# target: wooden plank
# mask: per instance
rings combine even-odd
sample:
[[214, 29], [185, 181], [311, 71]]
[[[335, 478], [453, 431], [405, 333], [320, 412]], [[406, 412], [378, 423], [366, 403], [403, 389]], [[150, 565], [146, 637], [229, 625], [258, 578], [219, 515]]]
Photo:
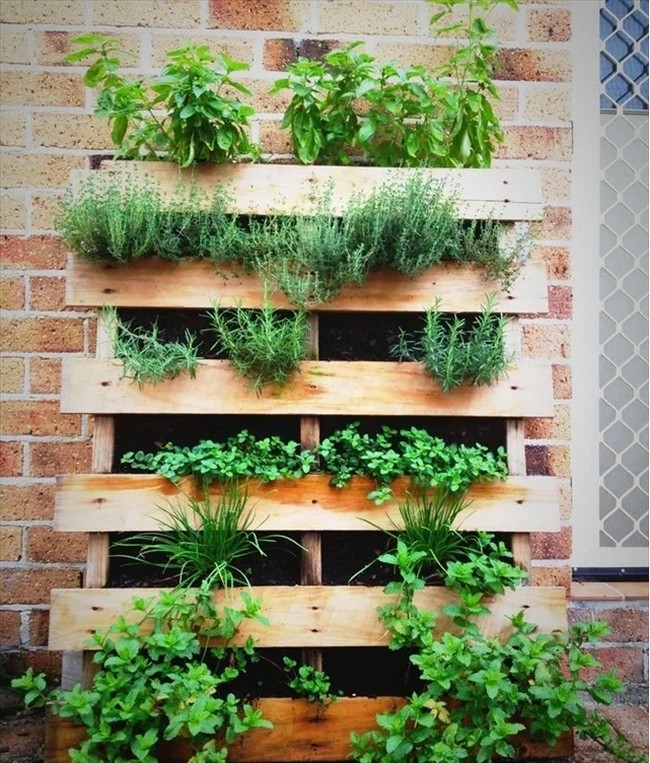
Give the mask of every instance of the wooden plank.
[[[446, 192], [456, 198], [459, 218], [470, 219], [537, 220], [542, 218], [543, 200], [540, 171], [528, 168], [508, 169], [426, 169], [281, 165], [221, 165], [207, 164], [184, 170], [172, 163], [156, 162], [118, 162], [102, 164], [108, 176], [147, 178], [159, 187], [163, 195], [169, 198], [178, 193], [179, 183], [189, 190], [192, 185], [203, 191], [212, 191], [219, 186], [225, 189], [231, 201], [228, 211], [239, 214], [265, 215], [270, 214], [310, 214], [319, 211], [324, 193], [331, 197], [333, 214], [340, 214], [349, 204], [353, 197], [369, 193], [378, 186], [402, 183], [416, 172], [443, 184]], [[82, 177], [89, 171], [75, 171], [74, 175]], [[212, 203], [208, 195], [204, 203]]]
[[[356, 586], [274, 586], [247, 589], [253, 597], [261, 599], [263, 613], [269, 620], [270, 626], [248, 621], [233, 641], [242, 645], [248, 635], [253, 635], [259, 647], [300, 647], [313, 648], [367, 646], [387, 646], [388, 638], [386, 628], [377, 618], [376, 608], [390, 601], [381, 588]], [[128, 612], [133, 596], [150, 597], [156, 595], [156, 589], [54, 589], [51, 593], [49, 648], [55, 650], [94, 648], [89, 639], [97, 630], [103, 630], [119, 616]], [[492, 611], [491, 615], [480, 620], [481, 630], [491, 636], [504, 636], [512, 630], [508, 617], [525, 608], [528, 616], [544, 633], [566, 626], [566, 604], [564, 587], [529, 587], [508, 591], [505, 595], [485, 600]], [[430, 587], [416, 594], [416, 604], [440, 612], [435, 632], [454, 630], [452, 622], [440, 613], [443, 606], [456, 598], [454, 593], [442, 587]], [[215, 591], [216, 605], [238, 605], [238, 591]]]
[[[229, 267], [220, 267], [218, 274], [214, 265], [203, 261], [190, 261], [174, 263], [148, 259], [125, 265], [112, 262], [100, 263], [73, 258], [67, 274], [67, 304], [78, 306], [101, 306], [209, 309], [215, 300], [223, 307], [261, 308], [263, 301], [263, 285], [258, 276]], [[435, 266], [416, 278], [410, 278], [388, 269], [372, 271], [363, 287], [345, 287], [333, 302], [318, 305], [318, 312], [337, 311], [421, 312], [430, 307], [436, 297], [440, 297], [444, 310], [455, 313], [478, 312], [488, 293], [499, 295], [494, 307], [497, 311], [510, 314], [548, 312], [545, 265], [529, 264], [523, 267], [510, 293], [502, 292], [498, 282], [486, 279], [482, 268], [472, 265], [447, 264]], [[277, 308], [289, 308], [290, 304], [280, 292], [269, 294], [270, 302]]]
[[[266, 698], [257, 700], [255, 704], [266, 718], [274, 724], [274, 728], [254, 730], [240, 736], [229, 750], [228, 759], [232, 763], [298, 763], [302, 761], [317, 763], [332, 763], [346, 759], [350, 751], [350, 732], [360, 733], [376, 727], [375, 715], [393, 711], [404, 705], [404, 699], [397, 697], [343, 697], [324, 712], [316, 705], [305, 701], [285, 698]], [[46, 739], [44, 763], [69, 763], [68, 749], [78, 746], [84, 738], [84, 729], [67, 719], [48, 714], [46, 718]], [[520, 735], [514, 738], [518, 758], [563, 758], [573, 755], [572, 734], [564, 734], [553, 748]], [[157, 756], [161, 763], [186, 763], [190, 753], [178, 743], [159, 750]]]
[[200, 362], [195, 380], [186, 375], [154, 385], [139, 386], [122, 378], [121, 362], [82, 358], [65, 358], [63, 362], [63, 384], [60, 410], [65, 413], [126, 414], [213, 414], [374, 415], [379, 412], [386, 416], [429, 415], [498, 417], [551, 416], [553, 412], [551, 367], [524, 360], [509, 370], [508, 376], [489, 386], [462, 386], [445, 394], [419, 363], [320, 361], [304, 361], [292, 380], [282, 388], [267, 387], [258, 395], [237, 375], [228, 361], [209, 360]]
[[[330, 486], [328, 475], [310, 474], [298, 480], [283, 480], [266, 484], [250, 481], [248, 492], [262, 531], [362, 531], [370, 529], [368, 521], [386, 529], [400, 523], [397, 501], [402, 500], [411, 483], [405, 478], [393, 482], [395, 499], [379, 507], [366, 498], [375, 485], [370, 479], [356, 477], [344, 490]], [[177, 486], [166, 478], [155, 475], [127, 474], [97, 475], [87, 474], [58, 477], [55, 504], [55, 529], [69, 532], [132, 532], [158, 530], [166, 505], [181, 505], [184, 495], [200, 498], [193, 480], [186, 478]], [[475, 484], [469, 491], [470, 506], [459, 515], [456, 525], [462, 531], [484, 530], [504, 532], [559, 531], [559, 481], [551, 477], [511, 477], [503, 482]], [[216, 483], [210, 492], [214, 501], [219, 497], [220, 486]]]

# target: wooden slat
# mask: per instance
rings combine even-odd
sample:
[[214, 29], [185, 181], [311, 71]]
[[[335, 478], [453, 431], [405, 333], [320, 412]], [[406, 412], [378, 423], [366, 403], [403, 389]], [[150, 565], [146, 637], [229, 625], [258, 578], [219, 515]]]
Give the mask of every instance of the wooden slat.
[[445, 394], [419, 363], [320, 361], [305, 361], [290, 382], [282, 388], [266, 388], [258, 395], [237, 375], [228, 361], [207, 360], [198, 365], [196, 380], [184, 375], [172, 380], [142, 388], [122, 378], [121, 362], [82, 358], [65, 358], [63, 362], [63, 385], [60, 410], [65, 413], [138, 414], [212, 414], [375, 415], [379, 412], [384, 416], [430, 415], [500, 417], [549, 416], [553, 414], [551, 367], [523, 361], [509, 370], [507, 377], [490, 386], [462, 386]]
[[[77, 306], [100, 306], [208, 309], [215, 300], [223, 307], [261, 308], [264, 295], [263, 286], [258, 276], [227, 267], [220, 267], [218, 274], [214, 265], [201, 261], [173, 263], [156, 260], [145, 260], [126, 265], [90, 262], [74, 257], [67, 273], [67, 304]], [[318, 305], [317, 311], [383, 311], [420, 312], [430, 307], [436, 297], [440, 297], [444, 311], [457, 313], [478, 312], [488, 293], [499, 294], [494, 309], [504, 313], [545, 313], [548, 308], [545, 266], [534, 264], [524, 265], [510, 293], [502, 293], [499, 282], [486, 279], [483, 269], [477, 266], [449, 264], [435, 266], [416, 278], [410, 278], [391, 270], [372, 271], [363, 287], [345, 287], [333, 302]], [[271, 303], [278, 308], [289, 308], [290, 304], [280, 292], [269, 294]]]
[[[371, 529], [368, 521], [386, 529], [400, 523], [396, 502], [402, 499], [410, 484], [408, 479], [399, 479], [392, 484], [396, 499], [381, 506], [374, 505], [366, 496], [375, 485], [368, 479], [357, 477], [344, 489], [330, 487], [328, 476], [313, 474], [298, 480], [286, 480], [265, 484], [252, 481], [247, 488], [261, 531], [362, 531]], [[198, 497], [193, 480], [186, 478], [177, 486], [165, 478], [155, 475], [100, 475], [84, 474], [58, 477], [55, 504], [55, 528], [64, 532], [131, 532], [157, 530], [166, 506], [183, 505], [182, 496]], [[458, 517], [456, 526], [463, 531], [481, 530], [507, 532], [540, 531], [551, 532], [559, 530], [559, 481], [550, 477], [511, 477], [504, 482], [477, 484], [471, 487], [468, 497], [472, 504]], [[210, 492], [214, 501], [218, 498], [221, 488], [216, 483]]]
[[[265, 717], [273, 723], [274, 729], [253, 730], [239, 737], [229, 749], [228, 760], [234, 763], [298, 763], [305, 760], [315, 763], [329, 763], [345, 760], [350, 753], [350, 732], [361, 733], [376, 727], [375, 715], [393, 711], [404, 705], [404, 700], [396, 697], [343, 697], [323, 712], [317, 705], [301, 700], [281, 698], [263, 698], [255, 703]], [[44, 763], [69, 763], [68, 749], [75, 747], [84, 739], [84, 730], [67, 719], [49, 714], [46, 720], [46, 746]], [[572, 734], [564, 734], [553, 748], [519, 735], [514, 738], [518, 758], [564, 758], [573, 755]], [[180, 744], [171, 744], [158, 751], [158, 759], [163, 763], [187, 763], [189, 751]]]
[[[262, 612], [270, 622], [270, 626], [247, 621], [233, 641], [242, 645], [248, 635], [253, 635], [259, 647], [302, 647], [313, 648], [367, 646], [387, 646], [388, 640], [387, 628], [378, 620], [376, 609], [390, 600], [381, 588], [354, 586], [274, 586], [248, 589], [253, 597], [262, 599]], [[95, 631], [104, 629], [120, 615], [127, 612], [134, 596], [156, 596], [156, 589], [54, 589], [51, 593], [49, 647], [54, 650], [94, 648], [88, 640]], [[529, 587], [516, 590], [486, 601], [493, 613], [480, 620], [481, 631], [492, 636], [500, 636], [510, 632], [511, 626], [507, 618], [525, 607], [528, 617], [545, 633], [566, 626], [565, 589], [558, 587]], [[417, 593], [416, 604], [437, 611], [455, 598], [455, 594], [442, 587], [432, 587]], [[228, 592], [216, 591], [215, 597], [218, 607], [225, 602], [235, 607], [239, 600], [237, 590]], [[455, 628], [450, 620], [440, 613], [435, 631], [441, 633]]]
[[[332, 200], [332, 212], [338, 215], [347, 207], [352, 197], [367, 193], [381, 185], [402, 183], [416, 172], [444, 185], [445, 191], [457, 198], [458, 216], [467, 219], [539, 220], [542, 215], [543, 199], [540, 173], [533, 169], [422, 169], [280, 165], [202, 165], [193, 169], [181, 170], [175, 164], [159, 162], [119, 162], [102, 165], [108, 174], [125, 177], [132, 173], [141, 178], [148, 177], [168, 197], [178, 193], [179, 182], [188, 190], [193, 182], [198, 189], [211, 191], [218, 186], [225, 188], [231, 201], [229, 211], [240, 214], [264, 215], [273, 213], [284, 214], [309, 214], [319, 210], [325, 192]], [[83, 177], [88, 171], [75, 171], [74, 176]]]

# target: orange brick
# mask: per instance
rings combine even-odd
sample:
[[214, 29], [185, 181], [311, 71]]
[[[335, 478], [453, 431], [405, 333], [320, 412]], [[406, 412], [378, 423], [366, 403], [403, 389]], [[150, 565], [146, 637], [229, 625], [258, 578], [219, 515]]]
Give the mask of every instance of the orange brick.
[[130, 0], [97, 0], [93, 3], [94, 15], [94, 24], [99, 25], [146, 27], [163, 27], [182, 28], [199, 27], [201, 18], [199, 0], [176, 0], [172, 3], [167, 0], [138, 0], [137, 4]]
[[4, 277], [0, 279], [0, 308], [8, 310], [20, 310], [24, 308], [25, 304], [24, 282], [22, 278], [8, 277]]
[[81, 434], [81, 417], [77, 414], [63, 414], [59, 412], [59, 401], [17, 401], [13, 400], [0, 402], [0, 410], [5, 434], [14, 435], [57, 436], [75, 436]]
[[55, 216], [58, 212], [61, 198], [61, 195], [53, 194], [42, 195], [38, 194], [32, 194], [32, 216], [31, 220], [33, 229], [54, 231], [55, 227]]
[[250, 39], [224, 37], [215, 32], [206, 32], [200, 35], [157, 33], [152, 34], [151, 49], [151, 56], [152, 66], [158, 68], [163, 66], [170, 61], [166, 53], [191, 43], [208, 45], [212, 54], [216, 55], [223, 53], [236, 60], [249, 64], [253, 64], [253, 45]]
[[32, 484], [24, 486], [10, 485], [0, 485], [0, 515], [3, 520], [15, 521], [28, 520], [49, 520], [53, 519], [54, 493], [54, 485], [43, 485]]
[[572, 317], [573, 291], [571, 287], [565, 286], [548, 286], [548, 298], [549, 306], [548, 317], [560, 319]]
[[8, 235], [0, 237], [0, 267], [13, 270], [24, 269], [44, 270], [65, 269], [67, 260], [66, 248], [60, 238], [49, 236], [36, 236], [26, 237]]
[[49, 612], [44, 610], [31, 610], [29, 617], [29, 644], [33, 647], [45, 647], [48, 643], [49, 617]]
[[531, 41], [540, 42], [566, 42], [571, 40], [571, 11], [564, 9], [530, 9], [528, 19], [528, 36]]
[[28, 352], [79, 352], [83, 350], [83, 324], [80, 319], [70, 318], [31, 318], [22, 318], [8, 319], [3, 322], [3, 331], [0, 340], [0, 350], [5, 351]]
[[51, 72], [41, 73], [11, 71], [3, 73], [3, 105], [8, 106], [84, 106], [84, 90], [81, 74], [55, 73]]
[[49, 595], [52, 588], [79, 588], [81, 580], [81, 573], [77, 570], [60, 568], [30, 569], [10, 568], [3, 571], [3, 585], [0, 591], [0, 604], [44, 604], [49, 603]]
[[567, 358], [571, 356], [571, 349], [570, 328], [565, 324], [537, 323], [522, 326], [522, 333], [523, 353], [525, 357], [554, 359], [561, 358]]
[[13, 611], [0, 611], [0, 647], [10, 647], [19, 646], [20, 642], [20, 628], [21, 626], [20, 613]]
[[251, 30], [271, 30], [291, 32], [298, 31], [311, 31], [307, 28], [311, 13], [310, 4], [299, 0], [258, 0], [254, 3], [234, 3], [229, 0], [210, 0], [208, 26], [213, 28]]
[[0, 442], [0, 477], [15, 477], [22, 475], [22, 449], [19, 443], [13, 442]]
[[571, 557], [572, 545], [572, 529], [569, 527], [563, 527], [560, 532], [554, 533], [543, 533], [541, 532], [531, 533], [530, 540], [531, 546], [531, 558], [540, 560], [551, 559], [568, 559]]
[[54, 358], [35, 358], [30, 358], [30, 374], [29, 381], [31, 393], [40, 394], [59, 394], [61, 387], [61, 360]]
[[567, 566], [565, 567], [536, 567], [532, 567], [530, 581], [533, 586], [557, 586], [564, 587], [569, 594], [571, 587], [571, 568]]
[[24, 114], [20, 114], [9, 112], [4, 112], [0, 114], [0, 145], [11, 147], [24, 147], [26, 143], [26, 118]]
[[3, 159], [2, 187], [7, 188], [32, 187], [67, 187], [71, 170], [85, 168], [85, 158], [66, 155], [32, 154], [22, 153], [6, 153]]
[[35, 442], [29, 444], [31, 457], [30, 476], [39, 477], [51, 477], [63, 474], [84, 473], [90, 471], [91, 457], [91, 446], [89, 442], [48, 443]]
[[266, 69], [272, 71], [283, 71], [288, 65], [296, 62], [300, 56], [312, 60], [320, 60], [328, 53], [338, 47], [340, 43], [336, 40], [324, 39], [315, 40], [311, 39], [303, 40], [296, 40], [285, 38], [266, 40], [263, 51], [263, 64]]
[[571, 209], [568, 207], [545, 207], [543, 214], [543, 218], [541, 222], [535, 222], [530, 225], [531, 234], [534, 238], [545, 239], [570, 239], [572, 231], [572, 220]]
[[554, 364], [552, 368], [554, 397], [557, 400], [572, 399], [572, 373], [570, 365]]
[[563, 247], [537, 247], [536, 252], [535, 259], [540, 260], [546, 264], [548, 278], [552, 280], [562, 280], [569, 279], [571, 275], [569, 250]]
[[0, 219], [2, 219], [3, 227], [8, 229], [23, 230], [27, 228], [27, 211], [24, 199], [15, 195], [2, 193], [0, 196]]
[[335, 33], [343, 31], [350, 34], [373, 35], [417, 35], [428, 31], [428, 25], [421, 24], [421, 3], [404, 0], [397, 2], [377, 2], [373, 0], [329, 0], [329, 2], [319, 4], [319, 33]]
[[257, 113], [269, 113], [282, 114], [290, 103], [291, 95], [289, 91], [282, 91], [272, 95], [268, 92], [270, 83], [266, 80], [247, 80], [246, 85], [253, 94], [251, 98], [247, 98], [247, 102], [254, 107]]
[[30, 561], [45, 563], [68, 563], [85, 562], [87, 553], [87, 537], [85, 533], [65, 532], [57, 532], [52, 527], [42, 526], [29, 527], [27, 538], [27, 556]]
[[[92, 61], [92, 57], [81, 63], [77, 62], [69, 63], [64, 61], [66, 56], [79, 48], [72, 45], [71, 41], [80, 33], [72, 32], [47, 30], [34, 32], [35, 48], [35, 61], [37, 65], [56, 66], [85, 65]], [[127, 51], [134, 54], [134, 57], [123, 54], [119, 56], [122, 68], [132, 68], [140, 65], [140, 37], [136, 35], [111, 32], [109, 36], [119, 41], [122, 47]]]
[[512, 49], [502, 48], [498, 54], [498, 65], [494, 74], [494, 80], [567, 82], [571, 80], [572, 73], [571, 54], [567, 51], [520, 49]]
[[505, 142], [499, 151], [499, 157], [505, 159], [566, 160], [570, 160], [572, 153], [572, 136], [571, 129], [559, 127], [510, 126], [505, 129]]
[[22, 553], [22, 528], [14, 526], [5, 526], [0, 526], [0, 560], [5, 561], [16, 561], [20, 560]]
[[289, 130], [281, 130], [279, 127], [279, 122], [260, 121], [259, 142], [262, 151], [266, 153], [275, 154], [292, 154], [293, 150], [292, 148], [291, 137]]
[[55, 311], [63, 311], [67, 309], [65, 291], [65, 277], [60, 277], [38, 276], [30, 278], [30, 306], [32, 310]]
[[526, 453], [526, 458], [527, 474], [532, 475], [563, 477], [567, 477], [571, 476], [571, 468], [569, 447], [564, 445], [527, 445], [525, 449]]
[[29, 64], [29, 53], [27, 43], [26, 34], [24, 31], [4, 28], [0, 37], [0, 62], [12, 64]]
[[566, 440], [570, 439], [571, 433], [570, 409], [568, 405], [564, 404], [556, 404], [554, 407], [554, 416], [551, 418], [531, 418], [525, 420], [525, 437], [528, 439], [535, 439], [539, 440], [554, 439]]
[[33, 124], [32, 133], [34, 142], [40, 146], [47, 147], [74, 148], [102, 151], [112, 149], [114, 145], [110, 136], [110, 127], [107, 122], [94, 115], [48, 114], [38, 114], [33, 114]]
[[538, 121], [555, 120], [569, 122], [571, 118], [571, 92], [569, 88], [563, 88], [541, 89], [530, 86], [526, 93], [526, 103], [524, 111], [525, 118], [533, 122]]
[[24, 382], [24, 361], [22, 358], [10, 357], [0, 357], [0, 394], [14, 394], [23, 392]]
[[403, 43], [378, 41], [375, 47], [375, 57], [380, 63], [395, 62], [398, 66], [407, 67], [414, 65], [422, 65], [430, 71], [434, 71], [446, 61], [455, 48], [448, 45], [434, 45], [423, 43]]
[[0, 5], [0, 22], [11, 24], [80, 24], [84, 18], [84, 0], [47, 0], [47, 2], [32, 2], [28, 0], [4, 0]]

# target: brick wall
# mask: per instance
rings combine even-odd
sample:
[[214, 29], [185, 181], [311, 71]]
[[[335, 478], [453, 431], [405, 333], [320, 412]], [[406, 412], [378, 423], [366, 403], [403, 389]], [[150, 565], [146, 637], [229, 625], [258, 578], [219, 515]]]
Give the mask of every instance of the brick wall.
[[[81, 85], [82, 68], [61, 63], [74, 35], [91, 29], [117, 35], [137, 55], [129, 64], [133, 73], [151, 73], [163, 62], [164, 52], [186, 41], [202, 41], [252, 65], [247, 75], [259, 114], [251, 130], [266, 152], [276, 154], [288, 151], [287, 135], [277, 129], [286, 96], [268, 96], [267, 89], [285, 65], [299, 55], [318, 56], [342, 42], [361, 38], [376, 57], [405, 64], [433, 64], [445, 56], [446, 43], [429, 37], [428, 19], [433, 9], [422, 0], [34, 0], [2, 0], [0, 12], [3, 25], [0, 52], [3, 71], [1, 136], [2, 160], [0, 284], [4, 326], [0, 346], [2, 409], [0, 484], [3, 526], [0, 541], [3, 584], [0, 599], [0, 646], [14, 668], [27, 662], [57, 673], [60, 658], [46, 651], [49, 588], [80, 585], [85, 555], [83, 538], [51, 531], [55, 474], [89, 471], [92, 422], [88, 417], [59, 414], [60, 359], [64, 353], [92, 354], [95, 315], [64, 307], [66, 253], [53, 232], [53, 215], [71, 170], [89, 166], [89, 156], [110, 150], [109, 130], [92, 115], [93, 94]], [[492, 19], [503, 43], [497, 75], [502, 99], [498, 108], [508, 138], [497, 160], [503, 166], [529, 166], [541, 168], [547, 205], [543, 220], [533, 226], [536, 257], [548, 265], [550, 314], [522, 318], [522, 354], [553, 362], [555, 417], [526, 422], [526, 454], [529, 473], [557, 476], [562, 480], [562, 533], [533, 536], [533, 583], [570, 585], [571, 515], [570, 469], [571, 333], [572, 296], [571, 281], [571, 0], [522, 0], [519, 13], [499, 9]], [[644, 679], [638, 646], [629, 666], [634, 683]]]

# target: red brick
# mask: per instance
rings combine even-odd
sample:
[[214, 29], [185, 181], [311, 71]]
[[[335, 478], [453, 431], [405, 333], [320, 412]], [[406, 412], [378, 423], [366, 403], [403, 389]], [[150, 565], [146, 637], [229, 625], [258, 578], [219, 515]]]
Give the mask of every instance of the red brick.
[[28, 667], [32, 667], [35, 672], [45, 672], [54, 683], [58, 684], [61, 674], [61, 652], [50, 651], [42, 649], [28, 651], [24, 650], [8, 652], [2, 655], [3, 659], [0, 665], [0, 669], [5, 675], [17, 676], [23, 674]]
[[607, 622], [612, 632], [602, 638], [602, 642], [633, 643], [646, 643], [648, 639], [648, 610], [635, 607], [610, 609], [598, 608], [587, 608], [571, 608], [569, 612], [571, 622], [599, 620]]
[[0, 486], [0, 515], [2, 519], [11, 521], [30, 520], [51, 520], [53, 516], [54, 494], [54, 485], [41, 485], [34, 484], [26, 486], [6, 485]]
[[[618, 705], [609, 707], [598, 707], [599, 712], [606, 717], [618, 732], [625, 735], [629, 739], [633, 746], [647, 757], [648, 747], [648, 707]], [[574, 759], [575, 763], [620, 763], [620, 758], [607, 754], [597, 742], [590, 740], [581, 740], [576, 737]]]
[[7, 310], [22, 310], [25, 305], [25, 297], [24, 282], [22, 278], [16, 278], [4, 277], [0, 279], [0, 308]]
[[527, 445], [525, 449], [526, 455], [527, 475], [539, 475], [546, 476], [567, 477], [571, 476], [570, 452], [568, 446], [562, 445]]
[[30, 444], [31, 458], [30, 475], [36, 477], [45, 477], [66, 474], [84, 473], [90, 470], [91, 456], [91, 446], [89, 442], [56, 443], [43, 443], [35, 442]]
[[525, 419], [525, 435], [526, 439], [537, 440], [548, 440], [552, 439], [565, 440], [569, 440], [571, 436], [571, 424], [570, 409], [568, 405], [564, 404], [560, 404], [554, 406], [554, 413], [553, 417], [539, 418], [529, 418]]
[[531, 558], [540, 560], [545, 559], [569, 559], [571, 555], [572, 545], [572, 529], [569, 527], [564, 527], [557, 533], [534, 532], [530, 534], [531, 554]]
[[528, 36], [531, 41], [542, 42], [567, 42], [571, 40], [571, 11], [566, 9], [531, 9], [529, 14], [528, 25]]
[[70, 563], [85, 562], [87, 554], [87, 537], [85, 533], [63, 532], [55, 531], [52, 527], [44, 526], [36, 526], [28, 529], [27, 542], [27, 556], [30, 561], [45, 563]]
[[43, 269], [66, 269], [67, 255], [65, 246], [60, 238], [52, 236], [39, 236], [23, 237], [7, 235], [0, 237], [0, 267], [6, 269], [31, 269], [36, 270]]
[[19, 612], [11, 611], [0, 611], [0, 647], [7, 647], [18, 646], [20, 643], [20, 628], [21, 624]]
[[568, 567], [533, 567], [531, 573], [530, 581], [533, 586], [557, 586], [564, 587], [569, 594], [571, 587], [571, 569]]
[[552, 280], [562, 280], [571, 278], [570, 257], [568, 249], [561, 247], [545, 247], [541, 246], [536, 248], [536, 260], [540, 260], [546, 264], [548, 278]]
[[569, 365], [554, 364], [552, 367], [554, 398], [557, 400], [568, 399], [572, 399], [572, 371]]
[[73, 436], [81, 434], [81, 416], [77, 414], [63, 414], [59, 412], [59, 403], [55, 401], [5, 401], [0, 404], [0, 415], [2, 419], [4, 433], [11, 435], [60, 436]]
[[31, 309], [39, 311], [62, 311], [67, 309], [65, 291], [65, 277], [51, 277], [39, 276], [30, 278], [30, 305]]
[[35, 357], [30, 359], [30, 392], [37, 394], [59, 394], [61, 389], [61, 360], [54, 358], [39, 358]]
[[22, 472], [22, 449], [20, 444], [15, 442], [0, 442], [0, 477], [13, 477], [20, 476]]
[[0, 350], [4, 351], [27, 352], [79, 352], [83, 350], [83, 322], [79, 319], [72, 318], [38, 317], [22, 318], [6, 319], [3, 323], [3, 331], [0, 340]]
[[572, 75], [571, 54], [567, 51], [520, 49], [504, 49], [498, 52], [498, 65], [494, 74], [494, 80], [521, 81], [537, 81], [560, 82], [570, 81]]
[[644, 656], [642, 648], [630, 647], [598, 647], [590, 650], [594, 656], [601, 663], [601, 667], [585, 670], [583, 675], [586, 680], [592, 680], [598, 675], [613, 670], [617, 672], [622, 681], [632, 683], [644, 683]]
[[264, 68], [271, 71], [283, 71], [288, 65], [296, 62], [299, 56], [313, 60], [320, 60], [328, 53], [340, 45], [339, 40], [319, 39], [295, 40], [283, 38], [266, 40], [264, 45], [263, 62]]
[[253, 3], [230, 2], [232, 0], [210, 0], [208, 26], [212, 28], [247, 30], [272, 30], [289, 32], [304, 30], [310, 17], [310, 4], [300, 0], [257, 0]]
[[3, 570], [3, 585], [0, 591], [0, 604], [48, 604], [51, 588], [76, 588], [80, 586], [81, 578], [80, 571], [72, 569], [31, 569], [10, 568]]
[[43, 760], [45, 733], [45, 725], [42, 711], [36, 715], [8, 717], [0, 720], [0, 737], [2, 737], [2, 749], [8, 750], [11, 757], [5, 757], [0, 751], [0, 762], [8, 763]]
[[48, 642], [49, 616], [49, 611], [45, 610], [35, 610], [30, 611], [29, 620], [29, 644], [33, 647], [42, 647], [47, 646]]
[[548, 300], [549, 304], [548, 317], [559, 319], [566, 319], [572, 317], [573, 291], [571, 287], [561, 286], [551, 286], [548, 287]]

